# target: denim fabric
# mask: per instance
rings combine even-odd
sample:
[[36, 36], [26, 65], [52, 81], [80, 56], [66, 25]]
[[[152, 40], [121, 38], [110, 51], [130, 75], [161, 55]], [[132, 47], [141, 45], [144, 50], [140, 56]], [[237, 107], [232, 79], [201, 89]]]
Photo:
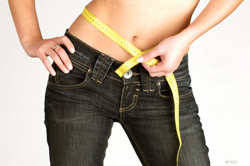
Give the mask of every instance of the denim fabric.
[[[150, 77], [147, 71], [140, 63], [131, 69], [133, 74], [131, 78], [120, 77], [114, 72], [123, 62], [118, 61], [90, 46], [71, 34], [66, 30], [65, 35], [71, 40], [75, 47], [76, 53], [70, 53], [64, 45], [60, 45], [68, 54], [74, 68], [67, 75], [59, 69], [53, 61], [52, 65], [56, 72], [56, 76], [49, 75], [45, 95], [45, 118], [44, 122], [46, 127], [48, 146], [51, 166], [103, 166], [103, 163], [113, 123], [117, 122], [121, 124], [131, 143], [143, 166], [176, 166], [176, 157], [179, 144], [178, 138], [176, 133], [174, 117], [174, 104], [170, 88], [164, 77]], [[210, 162], [204, 134], [198, 113], [198, 108], [190, 85], [191, 81], [188, 66], [188, 54], [186, 54], [183, 59], [178, 69], [174, 72], [179, 89], [180, 99], [180, 131], [183, 144], [180, 151], [179, 162], [179, 166], [209, 166]]]

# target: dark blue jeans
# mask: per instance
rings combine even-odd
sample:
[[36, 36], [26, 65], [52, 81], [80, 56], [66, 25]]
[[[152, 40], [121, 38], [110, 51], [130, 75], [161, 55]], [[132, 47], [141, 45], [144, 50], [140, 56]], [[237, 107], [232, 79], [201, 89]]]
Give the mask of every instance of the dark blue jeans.
[[[45, 95], [45, 118], [44, 122], [46, 127], [48, 145], [49, 149], [51, 166], [102, 166], [112, 127], [115, 121], [121, 124], [131, 143], [143, 166], [176, 166], [176, 157], [179, 144], [175, 128], [174, 113], [174, 105], [170, 88], [164, 77], [150, 77], [146, 69], [140, 63], [132, 68], [132, 74], [130, 78], [120, 77], [114, 72], [122, 63], [99, 51], [70, 34], [67, 28], [65, 35], [71, 40], [75, 47], [76, 52], [72, 54], [68, 51], [64, 45], [61, 45], [68, 54], [73, 65], [73, 69], [67, 74], [61, 71], [53, 61], [52, 65], [56, 71], [56, 76], [49, 75]], [[192, 90], [190, 86], [191, 80], [188, 67], [188, 54], [186, 54], [183, 59], [178, 69], [174, 72], [179, 89], [180, 99], [180, 131], [183, 144], [180, 152], [179, 161], [179, 166], [206, 166], [210, 165], [208, 154], [209, 149], [206, 145], [204, 134], [198, 113], [198, 108]]]

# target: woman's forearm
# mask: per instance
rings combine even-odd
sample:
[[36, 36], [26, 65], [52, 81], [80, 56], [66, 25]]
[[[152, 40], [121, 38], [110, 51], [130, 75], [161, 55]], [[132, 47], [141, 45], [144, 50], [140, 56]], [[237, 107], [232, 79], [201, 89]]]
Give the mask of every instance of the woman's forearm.
[[11, 12], [16, 29], [17, 33], [18, 33], [19, 39], [21, 43], [25, 50], [25, 45], [26, 43], [31, 41], [34, 39], [38, 39], [38, 38], [42, 39], [41, 31], [40, 30], [36, 12], [35, 5], [35, 0], [8, 0]]
[[[141, 63], [142, 63], [143, 67], [149, 72], [150, 76], [154, 77], [167, 76], [174, 72], [179, 66], [182, 60], [184, 55], [188, 52], [191, 44], [199, 37], [213, 27], [219, 23], [224, 19], [238, 7], [243, 0], [210, 0], [210, 1], [203, 11], [199, 15], [190, 25], [179, 33], [175, 35], [168, 37], [163, 40], [158, 44], [150, 51], [144, 54], [136, 60]], [[160, 55], [161, 61], [158, 65], [147, 66], [144, 62], [146, 62]]]
[[235, 10], [243, 1], [244, 0], [211, 0], [208, 4], [195, 20], [186, 28], [178, 34], [183, 42], [186, 44], [190, 45], [199, 37], [213, 27], [219, 23], [223, 20]]

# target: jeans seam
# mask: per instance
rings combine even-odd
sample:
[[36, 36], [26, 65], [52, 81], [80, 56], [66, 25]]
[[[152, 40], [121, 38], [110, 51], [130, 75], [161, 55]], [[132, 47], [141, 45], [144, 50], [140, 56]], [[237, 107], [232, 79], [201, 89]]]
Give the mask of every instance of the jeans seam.
[[149, 92], [150, 88], [150, 84], [151, 86], [150, 80], [150, 76], [148, 76], [148, 80], [146, 81], [148, 81], [147, 85], [149, 86], [147, 88]]
[[147, 75], [147, 84], [146, 88], [147, 86], [147, 91], [149, 91], [149, 78], [150, 80], [149, 75]]
[[[124, 89], [125, 85], [123, 85], [121, 95], [120, 105], [121, 107], [123, 103], [123, 99]], [[123, 115], [121, 111], [119, 111], [120, 113], [120, 123], [123, 124]], [[119, 108], [119, 110], [120, 110], [120, 109]]]
[[104, 60], [102, 62], [99, 68], [96, 76], [96, 80], [98, 80], [99, 75], [101, 71], [102, 68], [103, 70], [103, 66], [106, 62], [108, 58], [107, 55]]
[[128, 129], [127, 130], [131, 137], [134, 141], [134, 142], [140, 153], [146, 165], [146, 166], [150, 166], [147, 160], [146, 159], [145, 155], [142, 150], [139, 144], [138, 143], [138, 142], [134, 135], [129, 127], [126, 123], [124, 123], [124, 127]]
[[141, 75], [140, 74], [140, 73], [133, 72], [133, 76]]
[[[73, 66], [74, 66], [78, 69], [84, 72], [85, 72], [89, 69], [87, 67], [83, 66], [82, 65], [78, 63], [73, 60], [72, 62]], [[83, 68], [84, 68], [84, 69], [83, 70]]]
[[[188, 71], [187, 73], [181, 76], [177, 77], [175, 77], [176, 79], [176, 81], [181, 79], [189, 75]], [[156, 81], [160, 82], [164, 82], [168, 80], [165, 79], [160, 79]], [[160, 78], [159, 76], [158, 78]], [[165, 77], [164, 76], [164, 78], [165, 78]]]
[[105, 157], [107, 148], [108, 146], [108, 139], [111, 135], [111, 132], [113, 124], [112, 124], [111, 128], [108, 135], [107, 134], [106, 141], [106, 146], [105, 151], [102, 157], [103, 159]]
[[49, 81], [47, 83], [48, 86], [52, 86], [53, 88], [60, 89], [69, 89], [67, 90], [72, 89], [77, 89], [83, 87], [85, 87], [88, 83], [90, 79], [89, 77], [92, 71], [93, 70], [91, 70], [87, 71], [87, 72], [84, 79], [81, 83], [70, 85], [60, 85], [53, 83]]
[[119, 80], [110, 76], [106, 75], [108, 76], [105, 76], [116, 81], [121, 82], [123, 81], [121, 80]]
[[129, 82], [130, 81], [126, 82], [126, 84], [133, 83], [131, 84], [138, 83], [142, 83], [139, 81], [131, 81]]
[[134, 98], [132, 104], [127, 107], [123, 108], [120, 108], [119, 112], [120, 111], [121, 112], [128, 111], [132, 109], [136, 106], [138, 99], [138, 95], [134, 95], [133, 98]]
[[[187, 98], [193, 95], [191, 94], [194, 92], [190, 91], [184, 94], [179, 95], [179, 99], [182, 100]], [[172, 98], [174, 96], [165, 96], [161, 94], [161, 86], [158, 86], [157, 92], [159, 96], [163, 98], [168, 99]]]
[[83, 65], [83, 67], [90, 68], [92, 69], [93, 68], [89, 66], [76, 59], [71, 56], [70, 58], [71, 58], [77, 62]]
[[189, 92], [182, 95], [181, 94], [179, 98], [181, 99], [179, 100], [185, 99], [191, 96], [192, 96], [193, 92], [191, 91], [189, 91]]
[[176, 80], [178, 80], [187, 76], [188, 75], [189, 75], [188, 71], [187, 73], [181, 76], [177, 77], [176, 76]]

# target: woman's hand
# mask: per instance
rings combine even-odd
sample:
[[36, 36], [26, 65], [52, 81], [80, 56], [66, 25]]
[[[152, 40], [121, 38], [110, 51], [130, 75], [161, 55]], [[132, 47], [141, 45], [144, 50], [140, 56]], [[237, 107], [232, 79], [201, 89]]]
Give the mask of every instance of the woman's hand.
[[[150, 76], [152, 77], [156, 77], [167, 76], [174, 72], [178, 67], [184, 55], [188, 52], [190, 45], [184, 42], [179, 35], [174, 35], [163, 40], [150, 51], [144, 54], [137, 59], [137, 61], [142, 63], [143, 67], [148, 71]], [[155, 65], [149, 66], [145, 64], [144, 63], [158, 56], [159, 56], [161, 60], [160, 62]]]
[[75, 51], [74, 45], [72, 43], [68, 38], [67, 36], [61, 36], [63, 37], [58, 37], [47, 39], [40, 39], [42, 38], [35, 39], [25, 44], [24, 50], [25, 50], [27, 54], [31, 57], [39, 57], [49, 72], [50, 73], [54, 76], [57, 74], [51, 65], [49, 60], [46, 56], [50, 56], [57, 65], [64, 73], [68, 73], [73, 67], [71, 62], [67, 54], [63, 48], [59, 46], [58, 45], [55, 49], [53, 48], [57, 45], [64, 44], [71, 53], [74, 53]]

